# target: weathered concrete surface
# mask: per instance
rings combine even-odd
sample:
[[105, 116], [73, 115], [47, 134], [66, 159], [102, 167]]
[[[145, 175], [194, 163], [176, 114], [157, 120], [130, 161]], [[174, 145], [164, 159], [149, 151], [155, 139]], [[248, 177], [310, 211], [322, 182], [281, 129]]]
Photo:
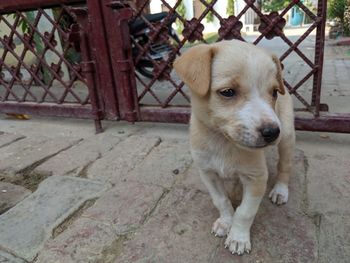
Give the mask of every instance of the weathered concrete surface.
[[66, 150], [61, 152], [42, 164], [35, 168], [34, 173], [38, 174], [42, 174], [47, 176], [54, 175], [85, 176], [83, 174], [88, 167], [90, 165], [96, 160], [100, 158], [107, 152], [111, 150], [114, 146], [120, 142], [121, 138], [113, 135], [103, 133], [96, 136], [88, 138], [82, 141], [78, 144]]
[[307, 184], [308, 204], [309, 211], [313, 213], [336, 213], [340, 214], [347, 213], [350, 215], [350, 156], [334, 156], [326, 153], [318, 152], [308, 159], [308, 180]]
[[113, 226], [118, 234], [122, 235], [140, 226], [146, 219], [164, 194], [164, 189], [158, 186], [141, 184], [136, 182], [132, 183], [121, 182], [100, 197], [93, 206], [87, 209], [81, 216], [85, 217], [108, 224]]
[[121, 250], [121, 245], [127, 233], [140, 227], [156, 206], [163, 195], [163, 190], [161, 187], [136, 183], [120, 183], [105, 193], [96, 201], [94, 205], [82, 213], [81, 218], [72, 224], [66, 231], [47, 242], [38, 257], [38, 262], [46, 263], [55, 262], [69, 263], [70, 262], [101, 262], [106, 263], [114, 261]]
[[101, 181], [107, 181], [113, 183], [119, 182], [126, 177], [127, 173], [133, 169], [137, 165], [148, 155], [150, 151], [160, 143], [160, 138], [156, 137], [138, 136], [134, 135], [127, 138], [123, 141], [119, 143], [116, 147], [105, 155], [104, 158], [98, 160], [91, 165], [86, 174], [88, 178]]
[[251, 254], [242, 256], [233, 256], [228, 250], [224, 248], [224, 238], [221, 242], [213, 257], [215, 258], [212, 262], [222, 263], [235, 262], [242, 262], [246, 263], [255, 262], [265, 263], [276, 262], [290, 263], [295, 262], [312, 263], [317, 262], [318, 251], [317, 230], [313, 219], [298, 211], [292, 210], [286, 206], [278, 207], [271, 203], [265, 195], [264, 200], [260, 207], [252, 227], [251, 232], [252, 251]]
[[6, 133], [0, 131], [0, 148], [8, 145], [11, 144], [11, 143], [22, 139], [26, 137], [25, 136], [16, 134]]
[[175, 185], [175, 187], [190, 188], [199, 190], [204, 193], [209, 193], [207, 189], [201, 179], [199, 173], [199, 171], [196, 165], [192, 162], [192, 163], [186, 171], [176, 176]]
[[9, 183], [4, 182], [0, 182], [0, 214], [4, 213], [4, 212], [15, 205], [26, 197], [31, 193], [31, 191], [21, 186], [16, 185]]
[[[273, 205], [266, 195], [264, 199], [252, 228], [252, 238], [253, 250], [251, 254], [241, 257], [231, 255], [224, 247], [224, 239], [218, 239], [210, 234], [211, 224], [216, 220], [218, 213], [214, 207], [199, 178], [198, 171], [193, 165], [178, 178], [174, 188], [170, 192], [144, 226], [123, 243], [123, 251], [116, 262], [315, 262], [317, 257], [317, 229], [314, 223], [314, 219], [304, 214], [302, 210], [304, 198], [303, 188], [305, 175], [304, 156], [301, 150], [296, 150], [295, 157], [294, 173], [291, 179], [290, 190], [290, 201], [287, 205], [280, 207]], [[272, 188], [276, 174], [276, 152], [270, 150], [267, 155], [271, 179], [269, 181], [268, 189]]]
[[33, 260], [45, 241], [51, 236], [53, 230], [83, 205], [86, 201], [99, 197], [102, 192], [106, 190], [106, 185], [85, 179], [72, 177], [60, 176], [52, 176], [41, 183], [37, 191], [8, 211], [0, 216], [0, 247], [19, 257], [29, 261]]
[[120, 248], [120, 243], [118, 235], [112, 227], [103, 223], [101, 223], [85, 218], [80, 218], [64, 232], [54, 239], [49, 240], [44, 246], [35, 263], [110, 263], [114, 262]]
[[70, 147], [79, 141], [77, 140], [66, 138], [49, 139], [47, 138], [40, 137], [38, 138], [28, 138], [18, 141], [0, 149], [0, 177], [4, 178], [8, 181], [12, 181], [16, 180], [20, 177], [19, 173], [23, 173], [27, 169], [31, 168], [40, 162], [56, 154], [61, 151]]
[[321, 217], [319, 221], [319, 254], [319, 262], [322, 263], [336, 262], [337, 263], [349, 263], [350, 253], [350, 212], [348, 209], [347, 213], [341, 214], [327, 214]]
[[0, 251], [0, 263], [25, 263], [25, 261], [21, 259], [15, 257], [10, 254], [6, 253], [7, 252]]
[[186, 171], [192, 162], [192, 159], [190, 153], [188, 141], [180, 140], [168, 140], [163, 142], [157, 147], [133, 170], [124, 178], [125, 180], [136, 181], [144, 183], [148, 183], [158, 185], [169, 188], [175, 183], [175, 177], [180, 174]]
[[216, 218], [217, 214], [216, 210], [213, 206], [208, 195], [195, 190], [176, 188], [167, 195], [154, 212], [154, 214], [143, 227], [130, 236], [122, 245], [122, 251], [115, 262], [209, 262], [218, 245], [220, 240], [210, 234], [211, 224]]

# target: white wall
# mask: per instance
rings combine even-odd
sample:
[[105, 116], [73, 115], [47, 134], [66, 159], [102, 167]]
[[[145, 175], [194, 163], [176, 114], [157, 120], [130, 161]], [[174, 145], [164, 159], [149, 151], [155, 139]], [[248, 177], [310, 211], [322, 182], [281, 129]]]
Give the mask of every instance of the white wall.
[[[203, 26], [204, 24], [205, 30], [204, 28], [204, 33], [217, 32], [220, 27], [220, 23], [218, 19], [214, 16], [214, 21], [211, 23], [207, 23], [205, 17], [202, 21]], [[215, 11], [223, 18], [227, 18], [226, 10], [227, 6], [227, 0], [218, 0], [214, 6]], [[189, 20], [194, 16], [193, 4], [193, 0], [183, 0], [186, 7], [186, 19]], [[157, 13], [162, 11], [161, 6], [162, 3], [161, 0], [151, 0], [150, 3], [150, 7], [151, 13]], [[245, 3], [244, 0], [235, 0], [235, 15], [236, 15], [245, 7]], [[167, 0], [167, 2], [171, 7], [175, 6], [176, 2], [176, 0]], [[245, 26], [245, 16], [243, 15], [240, 20], [243, 24], [243, 30], [245, 29], [244, 24]]]
[[[160, 0], [151, 0], [150, 3], [150, 9], [151, 13], [157, 13], [162, 12], [162, 1]], [[191, 19], [193, 16], [193, 1], [191, 0], [183, 0], [186, 8], [186, 19]], [[175, 0], [167, 0], [166, 2], [172, 7], [174, 7], [177, 1]]]

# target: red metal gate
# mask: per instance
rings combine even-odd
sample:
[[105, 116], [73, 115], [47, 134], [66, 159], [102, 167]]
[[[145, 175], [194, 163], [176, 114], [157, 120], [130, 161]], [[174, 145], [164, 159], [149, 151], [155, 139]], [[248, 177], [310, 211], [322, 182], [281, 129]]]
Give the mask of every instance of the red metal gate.
[[[241, 34], [242, 24], [240, 20], [245, 13], [254, 12], [261, 21], [257, 29], [260, 33], [252, 43], [258, 45], [264, 39], [280, 38], [287, 46], [287, 50], [279, 55], [282, 63], [293, 53], [303, 60], [307, 67], [302, 79], [292, 86], [285, 78], [284, 82], [290, 93], [294, 95], [302, 106], [297, 109], [296, 120], [296, 128], [300, 130], [342, 132], [350, 132], [350, 114], [343, 114], [329, 113], [327, 104], [321, 104], [321, 96], [326, 17], [327, 0], [319, 0], [317, 6], [317, 12], [314, 13], [300, 1], [296, 0], [292, 1], [280, 12], [263, 13], [254, 0], [244, 0], [245, 5], [237, 16], [222, 17], [215, 9], [218, 0], [209, 1], [199, 0], [203, 7], [202, 13], [188, 21], [177, 12], [181, 1], [177, 1], [172, 7], [166, 0], [161, 0], [162, 5], [168, 10], [169, 16], [161, 22], [153, 24], [148, 22], [151, 32], [149, 42], [143, 46], [134, 45], [139, 49], [139, 56], [134, 59], [136, 69], [142, 56], [149, 56], [151, 45], [157, 41], [169, 41], [168, 28], [167, 30], [168, 19], [175, 15], [183, 26], [181, 41], [174, 43], [172, 52], [165, 61], [152, 61], [154, 66], [152, 80], [144, 79], [141, 74], [136, 73], [137, 85], [131, 88], [138, 91], [137, 104], [136, 110], [140, 113], [139, 119], [145, 121], [180, 122], [187, 122], [189, 118], [189, 111], [186, 105], [175, 103], [175, 96], [181, 97], [183, 102], [189, 102], [189, 98], [184, 89], [183, 83], [178, 81], [171, 68], [172, 63], [188, 42], [207, 42], [203, 33], [203, 21], [209, 12], [220, 22], [217, 41], [236, 38], [245, 41]], [[284, 18], [288, 11], [296, 7], [304, 12], [311, 22], [308, 29], [297, 39], [293, 42], [283, 33], [286, 22]], [[299, 47], [302, 42], [307, 38], [314, 29], [316, 29], [314, 60], [309, 59]], [[312, 79], [312, 86], [311, 97], [307, 99], [299, 93], [300, 88], [310, 79]], [[147, 6], [148, 0], [140, 7], [130, 7], [134, 13], [134, 19], [140, 18], [147, 22], [143, 11]], [[168, 86], [168, 93], [161, 97], [157, 91], [159, 80], [162, 80], [162, 85]], [[147, 95], [150, 99], [144, 100]], [[152, 99], [154, 103], [149, 103]]]
[[[218, 0], [209, 1], [199, 0], [197, 5], [204, 7], [200, 11], [196, 10], [193, 18], [186, 20], [178, 11], [182, 1], [159, 0], [163, 10], [167, 10], [168, 14], [161, 22], [149, 22], [146, 15], [150, 8], [150, 0], [138, 1], [134, 4], [125, 1], [95, 0], [15, 0], [0, 4], [0, 28], [5, 27], [8, 32], [0, 33], [0, 111], [6, 113], [22, 113], [95, 119], [98, 130], [101, 130], [100, 119], [119, 119], [131, 121], [187, 122], [190, 114], [188, 90], [172, 70], [172, 62], [184, 49], [199, 42], [210, 42], [203, 33], [205, 20], [210, 14], [219, 24], [216, 41], [235, 38], [245, 40], [242, 34], [242, 20], [246, 14], [257, 17], [259, 34], [251, 42], [258, 45], [269, 39], [279, 39], [288, 48], [279, 56], [282, 63], [290, 58], [292, 53], [302, 60], [306, 67], [302, 78], [293, 84], [285, 78], [285, 85], [298, 101], [298, 107], [296, 117], [296, 128], [303, 130], [341, 132], [350, 132], [350, 114], [332, 114], [328, 112], [328, 106], [321, 103], [321, 96], [326, 14], [326, 0], [318, 0], [317, 13], [313, 12], [300, 1], [294, 0], [281, 12], [263, 13], [255, 1], [247, 0], [238, 15], [222, 16], [217, 10]], [[284, 32], [285, 16], [293, 7], [303, 11], [311, 22], [309, 28], [300, 36], [292, 41]], [[129, 25], [141, 20], [148, 25], [147, 40], [141, 44], [130, 32]], [[308, 58], [301, 46], [315, 28], [316, 32], [313, 59]], [[169, 47], [166, 58], [156, 59], [151, 55], [157, 43], [165, 44]], [[146, 58], [152, 64], [148, 66], [151, 78], [147, 78], [142, 75], [142, 61]], [[170, 21], [177, 18], [177, 29], [181, 36], [177, 39], [171, 34]], [[301, 91], [301, 87], [312, 80], [310, 95], [306, 96]], [[70, 50], [75, 50], [73, 54], [80, 54], [78, 59], [70, 58]]]

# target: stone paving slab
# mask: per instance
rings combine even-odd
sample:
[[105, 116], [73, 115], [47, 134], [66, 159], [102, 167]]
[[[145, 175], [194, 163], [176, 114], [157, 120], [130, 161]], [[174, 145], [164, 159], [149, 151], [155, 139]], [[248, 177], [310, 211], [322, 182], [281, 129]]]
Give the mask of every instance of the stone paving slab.
[[308, 203], [309, 211], [313, 213], [336, 213], [341, 214], [346, 213], [350, 213], [350, 161], [349, 156], [334, 156], [325, 154], [321, 153], [316, 153], [312, 156], [308, 158], [308, 171], [307, 175], [308, 179], [307, 185]]
[[115, 228], [117, 233], [121, 235], [125, 234], [131, 230], [135, 229], [143, 223], [162, 197], [164, 193], [164, 189], [158, 186], [141, 184], [136, 182], [121, 182], [100, 197], [93, 206], [87, 209], [81, 216], [85, 217], [111, 225]]
[[11, 143], [22, 139], [26, 137], [25, 136], [16, 134], [6, 133], [0, 132], [0, 148], [8, 145], [11, 144]]
[[150, 151], [160, 143], [160, 137], [152, 137], [132, 135], [121, 142], [117, 144], [115, 148], [107, 153], [103, 158], [96, 161], [89, 167], [86, 174], [88, 178], [101, 181], [107, 181], [111, 183], [116, 183], [121, 181], [126, 175], [126, 174], [142, 161], [150, 152]]
[[151, 185], [142, 185], [138, 183], [120, 183], [105, 193], [97, 200], [93, 206], [84, 211], [80, 218], [71, 225], [66, 231], [47, 242], [38, 257], [37, 263], [42, 262], [42, 263], [59, 262], [65, 263], [74, 262], [99, 262], [103, 263], [114, 262], [119, 252], [121, 243], [125, 235], [129, 232], [138, 228], [146, 220], [148, 216], [157, 204], [163, 195], [163, 188]]
[[41, 253], [37, 257], [36, 263], [113, 263], [120, 248], [118, 235], [112, 227], [103, 223], [101, 223], [85, 218], [80, 218], [64, 232], [53, 240], [49, 240], [44, 246]]
[[218, 263], [241, 262], [248, 263], [252, 262], [269, 263], [290, 263], [295, 262], [312, 263], [317, 262], [318, 250], [317, 233], [317, 229], [312, 218], [310, 218], [301, 212], [291, 209], [287, 206], [278, 207], [271, 203], [266, 196], [265, 196], [251, 229], [252, 250], [251, 254], [242, 256], [232, 255], [228, 250], [224, 248], [224, 238], [221, 242], [220, 245], [215, 253], [213, 262]]
[[31, 194], [31, 191], [21, 186], [8, 183], [4, 182], [0, 182], [0, 214], [4, 213], [6, 211], [15, 205], [26, 197], [30, 194]]
[[213, 206], [208, 195], [196, 190], [176, 188], [166, 196], [147, 223], [140, 229], [133, 234], [129, 236], [129, 240], [124, 241], [122, 245], [122, 251], [115, 262], [170, 262], [174, 263], [179, 262], [209, 262], [218, 245], [220, 240], [210, 234], [211, 225], [217, 216], [217, 211]]
[[210, 233], [211, 225], [218, 216], [218, 211], [213, 207], [210, 196], [197, 190], [174, 188], [163, 201], [146, 224], [123, 242], [122, 251], [115, 262], [226, 262], [315, 262], [317, 254], [317, 247], [316, 228], [312, 219], [298, 212], [287, 207], [276, 207], [265, 197], [252, 228], [252, 243], [253, 249], [251, 255], [234, 256], [224, 248], [224, 239], [216, 238]]
[[319, 245], [320, 243], [319, 252], [320, 252], [319, 261], [321, 263], [327, 263], [331, 262], [342, 263], [348, 263], [350, 255], [350, 219], [349, 221], [350, 215], [349, 210], [347, 214], [338, 215], [332, 214], [327, 214], [321, 217], [319, 222], [320, 226], [320, 238]]
[[25, 261], [21, 259], [15, 257], [10, 254], [6, 253], [7, 252], [0, 251], [0, 263], [25, 263]]
[[120, 142], [121, 138], [113, 135], [103, 133], [96, 136], [89, 138], [85, 139], [78, 144], [66, 150], [61, 152], [42, 164], [35, 168], [34, 173], [42, 174], [47, 176], [54, 175], [84, 176], [83, 174], [85, 169], [96, 160], [102, 157], [116, 145]]
[[192, 162], [189, 148], [189, 144], [187, 140], [168, 140], [163, 142], [157, 147], [138, 165], [123, 179], [130, 181], [137, 181], [143, 183], [148, 183], [158, 185], [169, 188], [175, 183], [177, 176], [183, 173], [188, 169]]
[[0, 247], [17, 256], [28, 261], [33, 260], [44, 243], [52, 234], [53, 230], [63, 222], [83, 205], [86, 201], [94, 199], [101, 195], [106, 189], [106, 185], [81, 178], [61, 176], [52, 176], [42, 182], [36, 192], [35, 192], [11, 209], [0, 216]]
[[41, 136], [39, 137], [34, 137], [24, 138], [24, 139], [20, 141], [14, 142], [7, 146], [0, 149], [0, 165], [3, 165], [5, 159], [7, 159], [13, 157], [21, 152], [26, 151], [30, 149], [36, 145], [39, 145], [47, 141], [47, 138]]
[[7, 181], [12, 181], [18, 178], [18, 173], [22, 173], [27, 169], [41, 161], [54, 155], [61, 151], [70, 147], [78, 142], [80, 140], [65, 138], [57, 138], [53, 139], [39, 138], [29, 138], [18, 141], [0, 149], [0, 169], [1, 177], [4, 177]]

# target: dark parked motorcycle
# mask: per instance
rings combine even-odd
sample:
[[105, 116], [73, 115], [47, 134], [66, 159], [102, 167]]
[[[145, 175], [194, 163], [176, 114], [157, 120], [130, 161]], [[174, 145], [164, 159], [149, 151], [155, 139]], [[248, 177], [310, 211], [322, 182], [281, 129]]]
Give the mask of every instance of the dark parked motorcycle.
[[[159, 62], [168, 58], [169, 53], [173, 50], [172, 45], [181, 42], [176, 32], [172, 27], [172, 25], [175, 21], [177, 17], [173, 16], [166, 25], [168, 29], [169, 40], [165, 41], [160, 39], [154, 43], [152, 43], [147, 51], [135, 65], [137, 71], [147, 78], [153, 78], [154, 61]], [[130, 32], [132, 39], [132, 53], [134, 60], [139, 55], [141, 51], [138, 47], [137, 44], [143, 47], [149, 42], [149, 35], [151, 31], [148, 25], [142, 18], [138, 17], [129, 24]], [[161, 22], [170, 14], [167, 12], [160, 12], [162, 13], [150, 14], [144, 15], [148, 22], [153, 23]]]

